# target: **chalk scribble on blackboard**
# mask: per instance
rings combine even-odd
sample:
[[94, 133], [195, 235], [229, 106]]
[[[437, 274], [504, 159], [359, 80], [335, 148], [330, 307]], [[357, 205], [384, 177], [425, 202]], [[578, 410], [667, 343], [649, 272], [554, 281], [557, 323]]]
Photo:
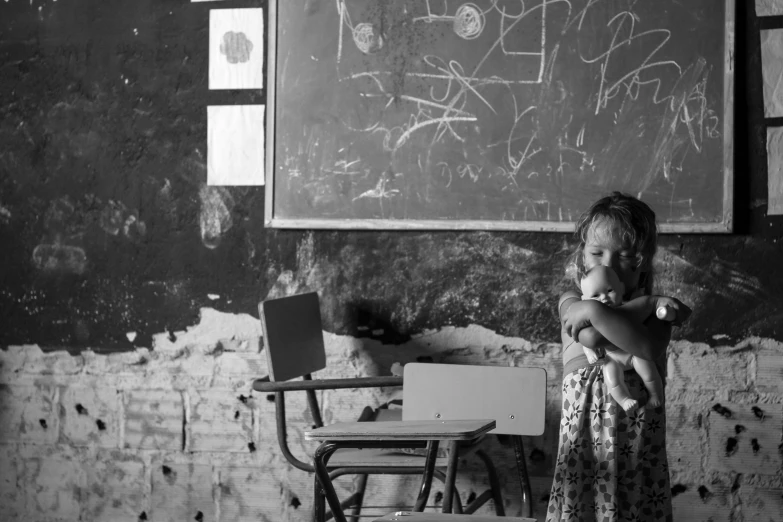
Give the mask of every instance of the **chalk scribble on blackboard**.
[[453, 29], [455, 33], [462, 38], [467, 39], [473, 39], [479, 36], [484, 28], [485, 18], [480, 9], [474, 4], [463, 4], [457, 10], [453, 20]]
[[353, 37], [355, 45], [362, 53], [369, 54], [373, 53], [381, 49], [383, 45], [383, 40], [380, 33], [372, 24], [364, 23], [360, 23], [355, 26], [353, 30]]
[[655, 208], [662, 222], [715, 223], [724, 220], [724, 19], [714, 0], [635, 2], [489, 0], [475, 3], [440, 0], [338, 0], [329, 6], [303, 14], [286, 1], [279, 4], [278, 59], [275, 164], [275, 218], [304, 219], [467, 220], [571, 222], [599, 194], [619, 189], [641, 197]]

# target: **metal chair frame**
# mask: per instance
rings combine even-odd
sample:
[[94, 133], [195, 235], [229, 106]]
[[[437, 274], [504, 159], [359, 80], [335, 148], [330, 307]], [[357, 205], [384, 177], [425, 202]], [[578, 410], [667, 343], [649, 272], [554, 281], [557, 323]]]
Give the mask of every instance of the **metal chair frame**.
[[[324, 427], [316, 392], [320, 390], [375, 388], [402, 386], [403, 380], [402, 376], [385, 376], [333, 379], [313, 379], [311, 372], [325, 368], [325, 349], [322, 336], [320, 312], [317, 293], [313, 292], [283, 298], [265, 301], [259, 304], [259, 313], [262, 323], [270, 375], [253, 381], [253, 389], [258, 392], [275, 393], [276, 427], [278, 443], [282, 454], [293, 467], [309, 473], [315, 473], [315, 465], [303, 461], [295, 456], [289, 447], [285, 400], [285, 393], [305, 391], [309, 411], [315, 427]], [[425, 462], [418, 466], [353, 466], [343, 465], [330, 467], [329, 474], [331, 479], [346, 475], [359, 475], [356, 492], [340, 503], [342, 508], [353, 507], [352, 520], [357, 521], [361, 514], [368, 475], [383, 474], [403, 475], [410, 474], [422, 474], [419, 497], [430, 490], [433, 476], [444, 483], [446, 477], [444, 472], [434, 467], [432, 474], [425, 474]], [[297, 349], [297, 355], [281, 361], [271, 346], [284, 343]], [[286, 320], [280, 316], [295, 310], [297, 325], [281, 333], [277, 321]], [[373, 421], [374, 411], [366, 406], [359, 417], [360, 423]], [[458, 498], [454, 510], [462, 513], [462, 506]], [[414, 509], [421, 510], [425, 507], [418, 500]], [[291, 360], [298, 360], [304, 364], [291, 364]], [[325, 513], [326, 521], [332, 517], [332, 513]], [[302, 380], [290, 381], [299, 376]], [[276, 371], [275, 367], [283, 367]]]
[[[312, 372], [325, 368], [326, 364], [319, 305], [317, 292], [264, 301], [259, 304], [270, 375], [253, 381], [253, 390], [260, 392], [274, 392], [275, 398], [277, 438], [282, 454], [292, 466], [309, 473], [316, 473], [316, 466], [301, 460], [294, 455], [288, 445], [285, 392], [304, 391], [315, 428], [324, 427], [316, 391], [325, 390], [395, 387], [403, 385], [403, 377], [396, 376], [329, 379], [312, 379]], [[356, 522], [361, 515], [368, 474], [422, 474], [422, 480], [413, 510], [419, 512], [424, 509], [430, 490], [433, 476], [445, 484], [443, 511], [470, 515], [492, 498], [497, 516], [505, 516], [500, 482], [490, 457], [480, 448], [475, 451], [487, 470], [490, 488], [479, 495], [468, 505], [463, 508], [460, 497], [455, 491], [453, 479], [435, 466], [435, 452], [438, 446], [435, 440], [421, 465], [391, 466], [387, 464], [377, 466], [336, 464], [328, 468], [329, 480], [351, 474], [359, 476], [356, 492], [340, 503], [341, 510], [353, 506], [351, 517]], [[523, 500], [527, 508], [528, 516], [532, 516], [532, 504], [522, 437], [514, 434], [512, 438]], [[373, 422], [375, 412], [366, 406], [357, 420], [361, 422]], [[283, 346], [296, 348], [297, 353], [282, 354], [273, 347]], [[388, 448], [425, 447], [420, 442], [409, 446], [399, 444]], [[314, 513], [324, 500], [318, 493], [315, 500]], [[332, 513], [323, 513], [322, 520], [331, 519]], [[458, 454], [460, 445], [453, 445], [454, 455]], [[302, 380], [290, 381], [299, 376]]]

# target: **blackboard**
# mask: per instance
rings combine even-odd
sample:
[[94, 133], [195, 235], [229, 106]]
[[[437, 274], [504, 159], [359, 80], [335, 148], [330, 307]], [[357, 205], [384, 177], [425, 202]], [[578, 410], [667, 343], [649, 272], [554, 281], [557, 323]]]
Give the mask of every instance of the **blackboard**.
[[635, 195], [654, 207], [663, 232], [730, 232], [732, 228], [733, 148], [733, 62], [734, 0], [292, 0], [269, 2], [266, 226], [283, 228], [572, 230], [576, 218], [592, 201], [614, 189]]

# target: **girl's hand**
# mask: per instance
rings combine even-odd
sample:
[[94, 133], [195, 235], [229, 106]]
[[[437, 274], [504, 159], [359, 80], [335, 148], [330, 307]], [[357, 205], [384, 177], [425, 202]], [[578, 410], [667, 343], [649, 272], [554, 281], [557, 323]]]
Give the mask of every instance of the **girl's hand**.
[[674, 319], [670, 322], [674, 326], [680, 326], [690, 317], [692, 310], [686, 305], [676, 298], [664, 296], [652, 296], [655, 300], [655, 311], [664, 306], [665, 307], [675, 311]]
[[583, 300], [576, 301], [570, 305], [563, 315], [563, 324], [565, 332], [574, 340], [578, 341], [578, 337], [579, 331], [587, 327], [592, 326], [591, 320], [591, 316], [594, 306], [604, 306], [594, 300]]

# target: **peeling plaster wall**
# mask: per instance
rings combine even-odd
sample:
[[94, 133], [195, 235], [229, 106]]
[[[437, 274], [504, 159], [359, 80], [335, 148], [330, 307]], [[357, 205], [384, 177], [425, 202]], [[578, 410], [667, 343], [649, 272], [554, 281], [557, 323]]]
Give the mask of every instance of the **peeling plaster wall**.
[[[197, 518], [220, 521], [307, 521], [312, 500], [312, 477], [285, 464], [276, 442], [273, 397], [250, 392], [251, 380], [267, 373], [258, 319], [202, 309], [200, 322], [152, 349], [140, 349], [115, 354], [44, 352], [37, 346], [13, 346], [0, 353], [0, 463], [4, 472], [0, 481], [0, 504], [5, 520], [177, 520]], [[783, 343], [769, 339], [749, 338], [737, 344], [712, 346], [680, 340], [672, 344], [668, 361], [667, 403], [669, 454], [676, 520], [780, 520], [783, 515], [780, 440], [783, 424]], [[439, 362], [543, 367], [548, 373], [546, 434], [525, 440], [537, 514], [543, 519], [557, 445], [560, 411], [562, 368], [558, 343], [531, 343], [474, 325], [426, 331], [399, 345], [324, 332], [328, 366], [321, 378], [392, 373], [408, 362], [424, 359]], [[401, 397], [401, 389], [322, 391], [321, 396], [325, 423], [354, 419], [358, 405], [377, 406]], [[488, 450], [500, 470], [509, 514], [521, 514], [512, 447], [490, 438]], [[314, 445], [304, 440], [303, 432], [311, 423], [303, 393], [287, 400], [291, 450], [302, 459], [313, 453]], [[403, 501], [416, 485], [410, 478], [373, 477], [368, 492], [373, 504]], [[458, 482], [463, 501], [488, 487], [479, 463], [469, 458], [462, 466]], [[342, 477], [337, 491], [347, 495], [353, 480]]]
[[[263, 227], [264, 187], [206, 187], [206, 105], [266, 103], [266, 91], [208, 91], [208, 2], [63, 0], [8, 0], [0, 3], [0, 451], [0, 511], [2, 520], [179, 520], [183, 519], [305, 521], [312, 503], [312, 479], [284, 463], [276, 443], [272, 402], [250, 391], [253, 379], [267, 374], [256, 309], [259, 299], [316, 289], [321, 298], [330, 369], [322, 376], [389, 375], [411, 360], [546, 367], [549, 380], [546, 435], [526, 441], [538, 515], [543, 517], [560, 419], [560, 348], [555, 306], [559, 294], [569, 286], [561, 270], [574, 241], [565, 234], [466, 232], [355, 232], [267, 230]], [[667, 425], [676, 520], [783, 520], [780, 446], [783, 411], [783, 278], [775, 268], [783, 256], [783, 218], [767, 216], [767, 173], [758, 22], [751, 3], [738, 3], [736, 65], [735, 234], [662, 236], [655, 264], [658, 292], [677, 296], [694, 307], [692, 321], [677, 331], [668, 356]], [[391, 390], [323, 393], [325, 421], [353, 418], [359, 405], [379, 405], [397, 396]], [[404, 495], [406, 480], [387, 478], [370, 484], [370, 496], [379, 501]], [[458, 484], [464, 500], [485, 481], [474, 462], [467, 462]], [[517, 485], [507, 464], [502, 469], [509, 514], [519, 513]], [[304, 397], [289, 402], [290, 422], [308, 427]], [[299, 429], [292, 434], [291, 446], [301, 457], [312, 450]], [[496, 462], [513, 462], [509, 448], [492, 441]]]

